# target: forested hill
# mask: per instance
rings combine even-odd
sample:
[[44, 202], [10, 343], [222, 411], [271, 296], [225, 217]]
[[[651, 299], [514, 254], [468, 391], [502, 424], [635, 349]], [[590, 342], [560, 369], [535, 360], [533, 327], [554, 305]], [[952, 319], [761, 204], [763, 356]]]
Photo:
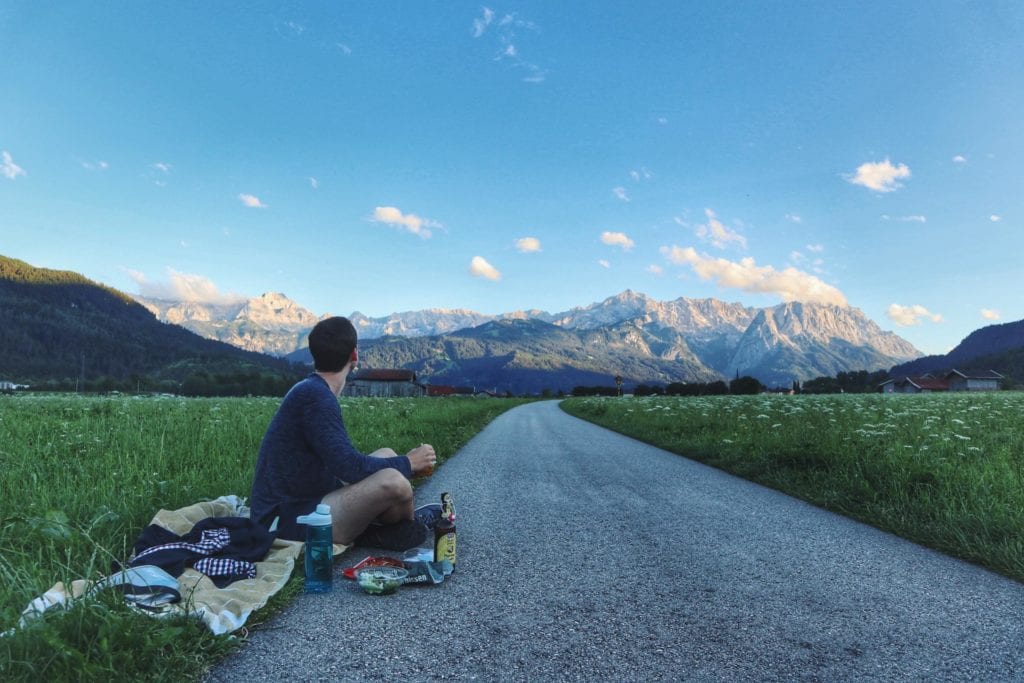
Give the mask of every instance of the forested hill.
[[281, 393], [300, 371], [284, 361], [203, 338], [178, 326], [161, 323], [146, 309], [126, 295], [92, 281], [76, 273], [37, 268], [16, 259], [0, 256], [0, 373], [0, 380], [51, 388], [74, 388], [80, 383], [88, 389], [143, 388], [201, 394], [236, 393]]
[[946, 355], [937, 355], [927, 356], [893, 367], [889, 374], [894, 377], [919, 375], [929, 372], [943, 371], [956, 368], [962, 371], [983, 371], [994, 370], [1019, 382], [1024, 381], [1024, 320], [987, 326], [974, 331]]

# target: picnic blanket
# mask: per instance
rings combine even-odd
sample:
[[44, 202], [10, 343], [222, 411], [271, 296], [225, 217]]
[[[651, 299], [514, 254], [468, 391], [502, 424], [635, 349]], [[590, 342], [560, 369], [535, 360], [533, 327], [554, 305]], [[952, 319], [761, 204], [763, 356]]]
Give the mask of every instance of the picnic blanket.
[[[162, 606], [159, 610], [146, 613], [158, 615], [190, 614], [199, 617], [214, 634], [230, 633], [242, 627], [252, 612], [265, 605], [269, 599], [283, 587], [294, 569], [296, 559], [303, 548], [304, 543], [276, 538], [265, 558], [256, 564], [257, 572], [256, 578], [235, 581], [219, 589], [209, 577], [191, 568], [186, 569], [178, 578], [182, 601]], [[230, 494], [211, 501], [200, 502], [174, 511], [159, 510], [151, 522], [179, 535], [184, 535], [200, 520], [211, 517], [248, 516], [248, 509], [241, 498]], [[41, 596], [32, 601], [23, 613], [22, 622], [49, 609], [85, 595], [93, 584], [89, 580], [74, 580], [69, 589], [60, 581]], [[339, 556], [349, 546], [334, 544], [334, 557]]]

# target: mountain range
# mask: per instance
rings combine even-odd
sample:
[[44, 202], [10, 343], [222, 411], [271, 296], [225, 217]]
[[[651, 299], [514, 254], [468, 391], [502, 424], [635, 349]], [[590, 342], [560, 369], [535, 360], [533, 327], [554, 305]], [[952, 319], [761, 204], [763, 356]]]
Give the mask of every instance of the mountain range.
[[[659, 301], [630, 289], [602, 301], [555, 314], [534, 310], [489, 315], [467, 310], [429, 309], [373, 318], [356, 312], [349, 316], [359, 331], [363, 367], [405, 367], [434, 383], [461, 384], [523, 392], [609, 382], [620, 374], [627, 384], [712, 381], [740, 374], [755, 376], [767, 385], [781, 385], [853, 369], [881, 370], [922, 355], [909, 342], [879, 327], [856, 308], [831, 305], [790, 302], [767, 308], [753, 308], [708, 298]], [[188, 327], [197, 333], [245, 348], [309, 361], [303, 338], [319, 317], [277, 292], [227, 306], [139, 299], [159, 319]]]
[[[359, 328], [362, 365], [368, 368], [402, 367], [418, 371], [421, 381], [527, 393], [589, 385], [608, 385], [619, 374], [627, 387], [641, 383], [704, 382], [750, 374], [771, 387], [856, 370], [889, 370], [890, 377], [948, 370], [995, 370], [1018, 382], [1024, 379], [1024, 320], [977, 329], [946, 356], [924, 356], [899, 336], [882, 330], [856, 308], [793, 302], [758, 309], [712, 299], [657, 300], [629, 290], [602, 301], [555, 314], [534, 310], [491, 315], [465, 310], [421, 310], [374, 318], [355, 312], [350, 317]], [[190, 392], [282, 393], [304, 371], [295, 361], [310, 362], [305, 336], [320, 317], [278, 292], [222, 304], [137, 299], [72, 272], [37, 268], [16, 259], [0, 257], [0, 379], [67, 389], [85, 381], [86, 389], [129, 387]]]

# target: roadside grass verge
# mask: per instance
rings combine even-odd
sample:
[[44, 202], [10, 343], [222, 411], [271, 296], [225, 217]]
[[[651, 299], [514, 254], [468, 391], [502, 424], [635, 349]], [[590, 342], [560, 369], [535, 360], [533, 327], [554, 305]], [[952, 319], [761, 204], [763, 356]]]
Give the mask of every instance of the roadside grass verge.
[[[248, 497], [258, 446], [280, 398], [190, 399], [171, 397], [102, 397], [19, 395], [0, 398], [0, 619], [0, 633], [14, 627], [27, 604], [58, 581], [99, 578], [110, 573], [112, 560], [127, 561], [135, 538], [160, 508], [173, 509], [228, 494]], [[198, 679], [215, 661], [239, 646], [238, 637], [212, 635], [201, 622], [190, 619], [161, 620], [134, 613], [113, 595], [80, 601], [68, 610], [55, 610], [25, 627], [0, 638], [0, 681], [54, 680], [99, 681], [118, 680], [186, 681]], [[424, 441], [435, 445], [440, 465], [497, 415], [523, 402], [512, 400], [432, 399], [342, 399], [345, 421], [355, 445], [366, 452], [387, 445], [402, 453]], [[283, 590], [250, 620], [251, 627], [286, 605], [302, 587], [299, 570]]]
[[859, 520], [921, 544], [1024, 581], [1024, 393], [1000, 392], [981, 394], [787, 396], [783, 395], [688, 397], [572, 398], [560, 404], [568, 413]]

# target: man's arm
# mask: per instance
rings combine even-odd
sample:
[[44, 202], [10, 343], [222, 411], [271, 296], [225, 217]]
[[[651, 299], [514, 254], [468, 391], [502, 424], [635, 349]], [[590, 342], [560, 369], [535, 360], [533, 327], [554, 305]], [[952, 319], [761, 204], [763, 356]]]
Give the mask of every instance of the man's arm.
[[318, 401], [304, 413], [304, 430], [314, 451], [322, 460], [327, 468], [342, 482], [348, 484], [360, 481], [380, 470], [388, 468], [396, 469], [407, 478], [411, 478], [413, 470], [409, 457], [403, 455], [386, 458], [373, 457], [363, 454], [353, 445], [345, 427], [338, 402], [332, 396], [330, 400]]

